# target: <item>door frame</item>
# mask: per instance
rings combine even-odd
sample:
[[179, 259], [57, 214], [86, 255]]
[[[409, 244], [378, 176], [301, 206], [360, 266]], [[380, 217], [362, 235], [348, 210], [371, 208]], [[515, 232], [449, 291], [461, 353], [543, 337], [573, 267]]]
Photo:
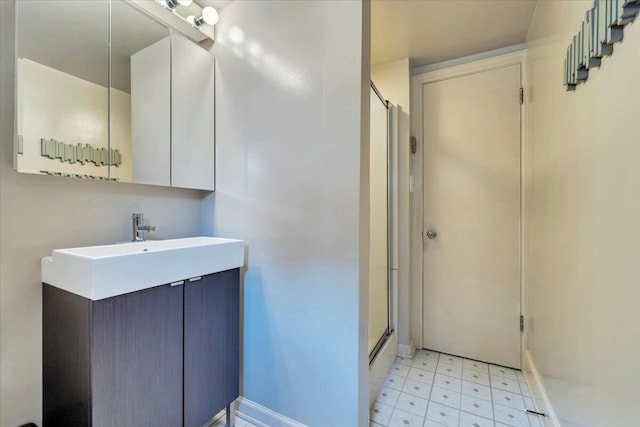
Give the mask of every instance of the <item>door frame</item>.
[[526, 314], [526, 298], [524, 250], [525, 238], [525, 184], [527, 180], [526, 165], [526, 137], [528, 92], [527, 81], [527, 49], [510, 53], [413, 75], [411, 83], [412, 106], [411, 129], [417, 143], [417, 149], [413, 157], [412, 181], [414, 185], [412, 204], [411, 208], [413, 215], [411, 229], [413, 254], [411, 262], [412, 276], [412, 282], [413, 340], [416, 348], [423, 348], [423, 327], [424, 323], [423, 308], [423, 292], [424, 286], [423, 263], [424, 250], [423, 237], [423, 177], [422, 104], [422, 89], [424, 84], [455, 78], [513, 65], [520, 65], [520, 83], [524, 91], [524, 101], [521, 106], [520, 117], [520, 249], [520, 296], [521, 314], [525, 320], [525, 329], [521, 332], [520, 349], [520, 364], [524, 367], [523, 358], [527, 343], [528, 318]]

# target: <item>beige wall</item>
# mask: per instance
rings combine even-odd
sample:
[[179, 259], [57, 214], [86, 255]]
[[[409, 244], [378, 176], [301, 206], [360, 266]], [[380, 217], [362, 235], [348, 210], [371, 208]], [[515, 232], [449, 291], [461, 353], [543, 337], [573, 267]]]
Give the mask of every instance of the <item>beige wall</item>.
[[637, 426], [637, 407], [640, 400], [640, 365], [637, 360], [640, 349], [640, 243], [640, 22], [625, 26], [624, 41], [615, 45], [613, 55], [603, 59], [601, 68], [590, 71], [589, 79], [573, 93], [565, 92], [562, 83], [563, 61], [567, 45], [593, 1], [539, 1], [529, 30], [528, 99], [529, 115], [526, 160], [526, 284], [528, 291], [529, 348], [556, 413], [563, 426]]
[[398, 111], [398, 242], [397, 266], [398, 270], [398, 307], [396, 328], [398, 333], [398, 342], [401, 352], [407, 353], [412, 336], [411, 271], [410, 211], [410, 197], [409, 188], [410, 166], [410, 67], [409, 58], [375, 67], [371, 70], [371, 79], [384, 97], [397, 107]]
[[194, 191], [23, 174], [16, 173], [12, 166], [12, 149], [14, 118], [14, 73], [13, 2], [0, 0], [0, 91], [0, 393], [0, 427], [13, 427], [31, 421], [41, 424], [42, 389], [41, 374], [41, 305], [40, 258], [47, 255], [55, 248], [108, 243], [130, 239], [130, 213], [142, 211], [158, 230], [153, 235], [159, 239], [200, 235], [200, 210], [202, 193]]

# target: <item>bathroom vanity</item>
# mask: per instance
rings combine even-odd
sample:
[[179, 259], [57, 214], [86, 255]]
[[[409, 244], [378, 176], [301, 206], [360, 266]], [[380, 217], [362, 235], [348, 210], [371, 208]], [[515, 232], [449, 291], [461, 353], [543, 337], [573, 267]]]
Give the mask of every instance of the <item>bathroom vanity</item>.
[[239, 394], [239, 268], [243, 264], [244, 246], [242, 241], [203, 237], [57, 250], [42, 260], [43, 292], [43, 406], [44, 426], [201, 427], [217, 413], [232, 404]]

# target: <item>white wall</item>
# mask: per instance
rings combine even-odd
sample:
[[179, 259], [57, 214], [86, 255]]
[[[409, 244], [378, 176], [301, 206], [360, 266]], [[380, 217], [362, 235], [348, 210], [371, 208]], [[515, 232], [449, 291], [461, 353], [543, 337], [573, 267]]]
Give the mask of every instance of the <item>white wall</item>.
[[397, 262], [398, 274], [398, 306], [397, 321], [398, 343], [402, 353], [408, 353], [413, 335], [413, 314], [411, 292], [412, 281], [411, 266], [412, 255], [410, 233], [412, 213], [410, 207], [411, 194], [409, 190], [410, 168], [410, 98], [411, 88], [410, 65], [409, 58], [400, 60], [371, 69], [371, 79], [384, 97], [398, 108], [398, 157], [397, 161], [398, 169], [398, 258]]
[[[17, 155], [18, 170], [31, 173], [38, 173], [42, 170], [76, 174], [83, 174], [106, 177], [110, 174], [107, 166], [97, 166], [91, 163], [72, 163], [41, 157], [40, 138], [53, 139], [69, 144], [89, 144], [95, 148], [108, 148], [108, 89], [96, 84], [59, 71], [27, 59], [20, 59], [18, 65], [18, 134], [23, 136], [24, 155]], [[111, 168], [111, 177], [130, 182], [132, 175], [131, 132], [131, 95], [112, 88], [111, 94], [112, 110], [112, 129], [111, 148], [120, 150], [123, 160], [121, 166]]]
[[334, 1], [237, 1], [222, 9], [214, 51], [217, 61], [216, 127], [217, 165], [216, 193], [208, 197], [203, 208], [203, 229], [220, 236], [232, 236], [246, 240], [248, 268], [244, 277], [244, 334], [242, 395], [246, 398], [309, 426], [368, 426], [367, 347], [367, 280], [368, 200], [368, 157], [365, 149], [361, 160], [361, 143], [368, 145], [369, 73], [367, 3]]
[[42, 393], [41, 368], [41, 305], [40, 258], [49, 254], [55, 248], [109, 243], [130, 238], [130, 213], [141, 211], [158, 230], [152, 235], [159, 239], [200, 235], [200, 210], [202, 193], [194, 191], [24, 174], [19, 174], [12, 168], [14, 120], [14, 44], [13, 29], [14, 1], [0, 1], [0, 92], [0, 427], [13, 427], [31, 421], [41, 424]]
[[624, 27], [624, 41], [615, 45], [613, 55], [603, 59], [601, 68], [590, 71], [588, 80], [573, 93], [565, 91], [562, 83], [563, 61], [567, 47], [593, 1], [539, 1], [528, 35], [530, 44], [527, 93], [529, 112], [527, 149], [526, 214], [526, 281], [528, 301], [529, 348], [555, 411], [563, 426], [637, 426], [637, 408], [640, 401], [640, 367], [638, 363], [640, 320], [638, 305], [640, 298], [640, 221], [640, 127], [637, 122], [640, 115], [640, 21]]

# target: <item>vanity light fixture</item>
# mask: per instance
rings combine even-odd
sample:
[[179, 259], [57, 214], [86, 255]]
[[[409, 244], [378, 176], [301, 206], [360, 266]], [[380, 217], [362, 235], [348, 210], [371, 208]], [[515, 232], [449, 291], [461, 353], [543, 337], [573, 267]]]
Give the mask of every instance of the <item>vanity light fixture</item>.
[[196, 28], [198, 28], [204, 24], [214, 25], [218, 22], [219, 18], [218, 11], [217, 13], [216, 9], [210, 6], [206, 6], [202, 11], [202, 15], [197, 18], [193, 15], [188, 16], [187, 20], [190, 24]]
[[206, 6], [203, 8], [192, 0], [156, 0], [156, 2], [172, 13], [188, 23], [203, 34], [214, 40], [214, 30], [213, 26], [218, 22], [219, 16], [217, 10], [211, 6]]
[[175, 11], [178, 6], [183, 6], [187, 7], [191, 5], [193, 1], [191, 0], [163, 0], [163, 6], [168, 9], [172, 11]]

